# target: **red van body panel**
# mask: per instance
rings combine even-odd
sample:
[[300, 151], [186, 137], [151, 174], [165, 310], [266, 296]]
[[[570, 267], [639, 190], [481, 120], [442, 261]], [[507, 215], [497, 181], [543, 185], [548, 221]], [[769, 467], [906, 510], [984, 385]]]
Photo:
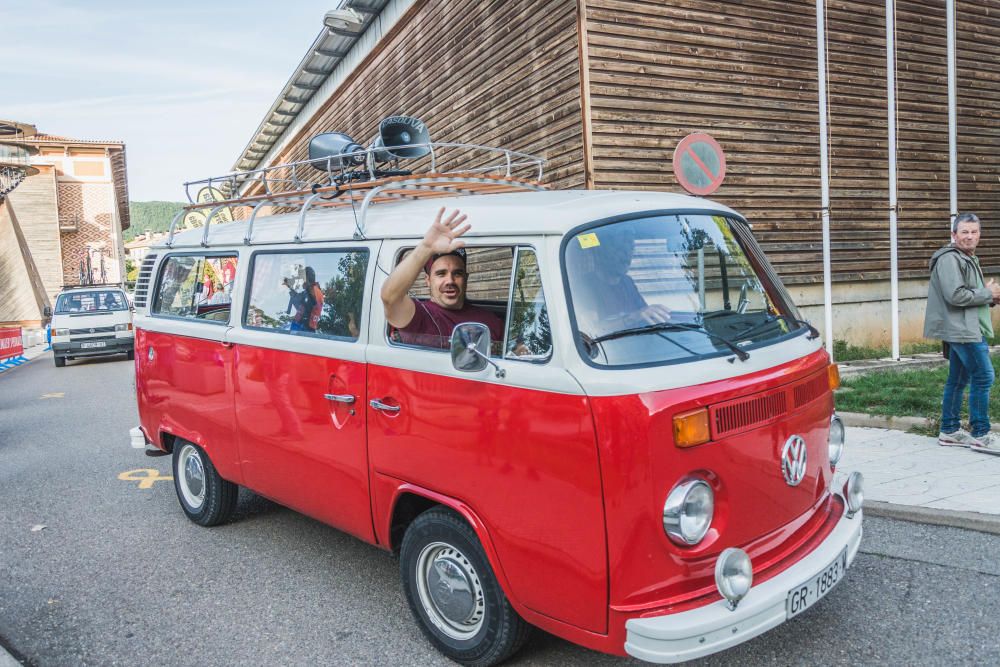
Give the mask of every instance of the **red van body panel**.
[[[649, 608], [673, 607], [706, 595], [719, 599], [714, 583], [714, 560], [723, 549], [736, 545], [746, 550], [754, 563], [755, 582], [782, 570], [782, 557], [816, 531], [814, 515], [830, 513], [828, 490], [831, 480], [827, 441], [833, 400], [827, 377], [828, 356], [822, 350], [809, 356], [756, 374], [691, 387], [623, 397], [596, 397], [591, 400], [598, 434], [607, 507], [611, 608], [634, 612]], [[715, 494], [715, 518], [705, 540], [691, 548], [673, 544], [663, 530], [662, 515], [666, 497], [676, 484], [695, 471], [710, 482]], [[695, 447], [679, 448], [673, 444], [673, 415], [711, 404], [717, 405], [742, 396], [748, 427]], [[808, 464], [804, 479], [794, 488], [785, 482], [779, 460], [783, 445], [793, 433], [802, 436], [807, 444]], [[804, 405], [785, 405], [786, 413], [766, 411], [776, 393], [784, 401], [805, 400]], [[768, 565], [778, 569], [764, 576]], [[713, 434], [720, 419], [712, 421]]]
[[[138, 410], [143, 430], [154, 445], [163, 449], [162, 434], [167, 433], [190, 441], [202, 447], [209, 455], [220, 476], [239, 484], [244, 484], [238, 460], [236, 430], [233, 409], [233, 350], [217, 341], [137, 329], [135, 333], [135, 345]], [[149, 358], [149, 348], [153, 348], [153, 360]]]
[[[365, 424], [365, 365], [361, 363], [240, 344], [234, 346], [236, 360], [235, 407], [240, 457], [246, 486], [289, 507], [370, 542], [374, 541], [370, 502]], [[327, 400], [326, 394], [355, 396], [354, 404]]]
[[[369, 365], [369, 396], [402, 409], [393, 415], [369, 408], [369, 453], [374, 473], [407, 481], [464, 503], [484, 522], [509, 586], [508, 594], [522, 605], [592, 632], [607, 632], [607, 567], [600, 467], [587, 397], [564, 395], [484, 382]], [[375, 486], [376, 524], [386, 531], [394, 498], [392, 485]]]

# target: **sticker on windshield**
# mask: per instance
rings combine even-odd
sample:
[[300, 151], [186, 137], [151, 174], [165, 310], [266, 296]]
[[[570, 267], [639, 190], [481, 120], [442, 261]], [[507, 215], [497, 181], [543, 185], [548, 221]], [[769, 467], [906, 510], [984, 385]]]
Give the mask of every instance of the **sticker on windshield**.
[[581, 249], [585, 249], [600, 246], [600, 242], [595, 232], [594, 233], [581, 234], [576, 237], [580, 245]]

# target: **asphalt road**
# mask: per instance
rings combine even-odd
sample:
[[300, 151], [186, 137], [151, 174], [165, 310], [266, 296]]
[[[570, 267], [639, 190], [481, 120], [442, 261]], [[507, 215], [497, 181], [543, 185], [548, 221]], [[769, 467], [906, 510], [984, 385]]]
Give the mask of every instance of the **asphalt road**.
[[[118, 476], [144, 468], [169, 476], [170, 458], [150, 458], [129, 447], [127, 429], [137, 424], [131, 363], [122, 359], [77, 361], [57, 370], [48, 354], [13, 372], [0, 374], [0, 643], [27, 665], [307, 665], [448, 665], [425, 641], [411, 618], [399, 585], [397, 563], [388, 554], [242, 490], [235, 522], [209, 530], [189, 523], [178, 506], [172, 483], [133, 473], [127, 481]], [[951, 528], [868, 518], [862, 550], [845, 580], [818, 606], [763, 636], [698, 664], [855, 665], [1000, 665], [1000, 537]], [[639, 663], [589, 651], [539, 632], [509, 665], [618, 665]]]

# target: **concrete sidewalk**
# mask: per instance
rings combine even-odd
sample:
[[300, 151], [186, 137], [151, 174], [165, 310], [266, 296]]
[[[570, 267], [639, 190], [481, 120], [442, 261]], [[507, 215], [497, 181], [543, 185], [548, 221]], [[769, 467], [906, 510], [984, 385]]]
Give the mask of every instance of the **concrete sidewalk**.
[[838, 466], [837, 483], [841, 485], [848, 473], [857, 469], [864, 474], [865, 514], [954, 526], [1000, 534], [1000, 456], [982, 453], [959, 447], [938, 446], [936, 437], [929, 437], [893, 430], [874, 428], [848, 427], [844, 456]]

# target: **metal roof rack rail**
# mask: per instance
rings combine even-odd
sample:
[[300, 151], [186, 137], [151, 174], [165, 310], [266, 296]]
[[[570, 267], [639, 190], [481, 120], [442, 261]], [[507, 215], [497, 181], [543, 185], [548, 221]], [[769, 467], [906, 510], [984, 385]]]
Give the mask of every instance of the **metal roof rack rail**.
[[[177, 226], [181, 219], [192, 211], [210, 209], [204, 223], [200, 245], [208, 248], [211, 224], [221, 211], [230, 207], [250, 208], [248, 223], [243, 240], [244, 245], [253, 245], [253, 227], [259, 211], [266, 206], [299, 211], [298, 222], [292, 241], [300, 242], [304, 239], [306, 214], [313, 208], [361, 207], [355, 223], [355, 238], [364, 238], [368, 210], [372, 205], [383, 202], [451, 196], [546, 190], [541, 181], [545, 159], [507, 149], [471, 144], [429, 142], [394, 148], [418, 147], [426, 148], [430, 171], [417, 174], [404, 170], [382, 170], [375, 167], [375, 147], [331, 157], [302, 161], [184, 183], [185, 191], [192, 203], [176, 214], [170, 225], [166, 246], [173, 247]], [[439, 161], [452, 163], [460, 159], [479, 165], [461, 170], [437, 171]], [[317, 170], [325, 184], [302, 178], [301, 170], [305, 166]], [[245, 197], [218, 198], [253, 187], [261, 188], [264, 193]], [[364, 166], [352, 169], [344, 167], [352, 156], [364, 157]], [[533, 178], [518, 178], [512, 174], [529, 169]], [[193, 186], [201, 186], [193, 199], [190, 194]]]

